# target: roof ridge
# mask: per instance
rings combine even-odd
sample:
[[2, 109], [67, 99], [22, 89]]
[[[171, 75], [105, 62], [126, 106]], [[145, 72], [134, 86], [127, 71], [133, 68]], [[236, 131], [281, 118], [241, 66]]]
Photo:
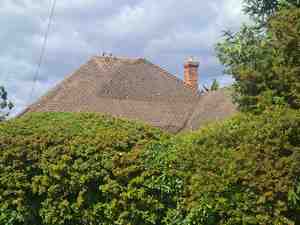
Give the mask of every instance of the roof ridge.
[[113, 61], [119, 61], [124, 63], [128, 63], [132, 64], [140, 62], [140, 61], [144, 59], [139, 57], [137, 58], [122, 57], [110, 56], [93, 56], [92, 58], [98, 61], [99, 60], [106, 62]]

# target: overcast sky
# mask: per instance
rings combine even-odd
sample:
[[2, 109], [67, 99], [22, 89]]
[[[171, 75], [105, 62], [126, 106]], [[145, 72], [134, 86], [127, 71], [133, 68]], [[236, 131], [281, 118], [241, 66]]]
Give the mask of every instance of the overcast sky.
[[214, 51], [214, 44], [221, 38], [223, 30], [230, 29], [237, 30], [246, 18], [241, 14], [242, 0], [141, 0], [58, 0], [44, 60], [41, 69], [34, 91], [32, 100], [30, 94], [33, 83], [33, 79], [41, 49], [43, 38], [47, 25], [51, 0], [0, 0], [0, 85], [4, 85], [9, 92], [10, 96], [16, 105], [16, 110], [20, 111], [31, 102], [35, 100], [94, 55], [99, 55], [103, 52], [111, 52], [115, 56], [138, 57], [144, 57], [182, 78], [183, 70], [183, 60], [190, 56], [194, 56], [200, 60], [200, 84], [209, 84], [215, 77], [224, 85], [231, 83], [230, 77], [222, 75], [222, 67], [216, 59]]

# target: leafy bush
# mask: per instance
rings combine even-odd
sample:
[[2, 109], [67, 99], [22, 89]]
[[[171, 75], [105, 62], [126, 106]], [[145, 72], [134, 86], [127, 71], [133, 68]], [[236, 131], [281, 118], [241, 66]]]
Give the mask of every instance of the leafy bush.
[[272, 111], [268, 111], [259, 116], [244, 114], [219, 124], [209, 126], [195, 133], [180, 135], [163, 142], [154, 142], [148, 146], [144, 154], [145, 165], [150, 170], [156, 170], [162, 172], [155, 180], [166, 177], [171, 178], [164, 184], [170, 184], [169, 187], [174, 188], [178, 187], [177, 197], [178, 201], [177, 209], [168, 215], [169, 224], [183, 224], [187, 225], [198, 224], [300, 224], [300, 112], [281, 109], [273, 109]]
[[164, 193], [147, 186], [146, 181], [150, 179], [152, 175], [150, 171], [143, 171], [136, 160], [143, 145], [152, 140], [157, 140], [166, 135], [156, 129], [136, 123], [93, 114], [47, 113], [38, 113], [25, 116], [19, 119], [9, 121], [0, 125], [0, 224], [11, 225], [22, 224], [26, 225], [91, 224], [159, 224], [164, 216], [167, 206], [174, 204], [168, 193]]
[[0, 124], [0, 224], [11, 225], [27, 224], [38, 225], [74, 225], [83, 224], [124, 225], [155, 224], [160, 225], [225, 224], [229, 225], [244, 224], [300, 224], [300, 112], [289, 109], [274, 108], [259, 115], [242, 114], [221, 123], [211, 125], [196, 132], [171, 136], [153, 128], [128, 121], [92, 114], [52, 113], [26, 115], [22, 118]]

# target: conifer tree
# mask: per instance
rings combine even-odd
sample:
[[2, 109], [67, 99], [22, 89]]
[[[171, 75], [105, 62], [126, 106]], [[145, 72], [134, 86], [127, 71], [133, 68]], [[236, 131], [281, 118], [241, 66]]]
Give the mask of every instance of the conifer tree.
[[216, 50], [220, 61], [225, 67], [225, 72], [233, 76], [237, 82], [234, 85], [234, 99], [238, 104], [242, 111], [249, 111], [260, 112], [270, 105], [285, 105], [296, 109], [300, 109], [300, 56], [300, 2], [296, 0], [285, 1], [255, 0], [245, 0], [245, 10], [254, 20], [254, 25], [248, 26], [244, 25], [238, 33], [226, 32], [224, 41], [217, 44]]

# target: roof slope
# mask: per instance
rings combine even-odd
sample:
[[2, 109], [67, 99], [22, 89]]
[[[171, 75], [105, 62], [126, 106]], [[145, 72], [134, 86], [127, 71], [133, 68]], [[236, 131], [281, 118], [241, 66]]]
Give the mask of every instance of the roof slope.
[[196, 105], [193, 112], [185, 125], [184, 130], [195, 130], [204, 125], [210, 122], [224, 119], [237, 112], [237, 107], [233, 104], [230, 91], [224, 89], [220, 89], [217, 91], [213, 91], [206, 94], [202, 96]]
[[66, 111], [73, 112], [98, 112], [110, 114], [114, 116], [140, 120], [172, 132], [178, 132], [184, 128], [200, 98], [199, 93], [184, 85], [183, 81], [170, 74], [166, 71], [144, 59], [133, 59], [106, 57], [93, 57], [90, 61], [82, 66], [37, 102], [29, 107], [24, 113], [30, 112], [51, 111], [62, 112]]

